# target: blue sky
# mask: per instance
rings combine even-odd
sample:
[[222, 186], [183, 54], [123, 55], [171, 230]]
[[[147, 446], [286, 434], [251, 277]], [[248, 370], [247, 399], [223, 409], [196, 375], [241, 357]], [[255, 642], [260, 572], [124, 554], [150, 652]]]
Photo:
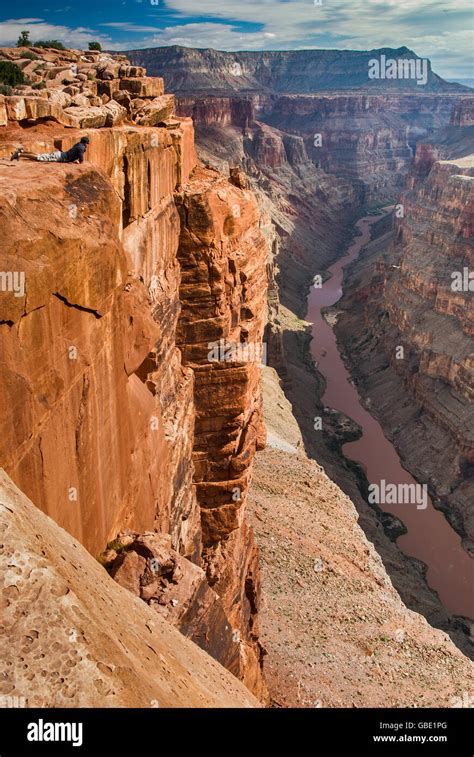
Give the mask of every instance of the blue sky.
[[398, 47], [407, 46], [421, 56], [431, 58], [435, 71], [446, 78], [473, 78], [473, 0], [391, 0], [320, 0], [278, 0], [99, 0], [68, 4], [68, 0], [25, 0], [21, 4], [21, 15], [12, 15], [13, 4], [1, 11], [0, 46], [15, 43], [21, 29], [29, 29], [31, 39], [58, 38], [70, 47], [86, 47], [89, 41], [98, 40], [108, 49], [126, 49], [176, 44], [197, 47], [212, 47], [224, 50], [300, 49], [313, 48], [369, 49], [385, 46]]

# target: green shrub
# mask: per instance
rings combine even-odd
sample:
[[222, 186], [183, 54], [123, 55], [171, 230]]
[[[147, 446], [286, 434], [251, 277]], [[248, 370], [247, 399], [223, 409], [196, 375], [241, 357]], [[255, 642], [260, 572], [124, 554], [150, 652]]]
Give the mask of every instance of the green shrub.
[[41, 41], [36, 42], [34, 46], [38, 48], [49, 48], [59, 50], [64, 50], [68, 49], [63, 45], [63, 43], [57, 40], [47, 40]]
[[36, 90], [41, 90], [46, 88], [46, 83], [43, 81], [39, 81], [41, 82], [34, 83], [32, 84], [32, 88]]
[[25, 76], [19, 67], [8, 61], [0, 61], [0, 83], [2, 83], [12, 87], [25, 83]]
[[99, 42], [93, 41], [95, 42], [89, 42], [88, 47], [90, 51], [100, 51], [102, 50], [101, 46]]
[[10, 96], [12, 93], [12, 89], [10, 86], [6, 85], [0, 84], [0, 93], [1, 95]]
[[34, 60], [38, 60], [41, 58], [37, 54], [29, 50], [25, 52], [22, 57], [25, 59]]
[[89, 72], [87, 75], [88, 80], [93, 81], [95, 80], [95, 78], [93, 74]]

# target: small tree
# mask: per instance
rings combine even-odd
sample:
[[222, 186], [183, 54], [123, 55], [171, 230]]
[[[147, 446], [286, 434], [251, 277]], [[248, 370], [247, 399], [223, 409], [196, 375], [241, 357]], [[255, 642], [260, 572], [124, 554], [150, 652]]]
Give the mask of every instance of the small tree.
[[16, 46], [19, 47], [30, 47], [32, 44], [30, 40], [29, 41], [29, 36], [30, 32], [25, 30], [23, 31], [22, 31], [18, 39]]
[[91, 42], [89, 42], [88, 47], [90, 51], [100, 51], [102, 50], [101, 45], [99, 42], [95, 41]]
[[13, 63], [8, 61], [0, 61], [0, 83], [9, 86], [14, 87], [20, 84], [24, 84], [26, 82], [25, 77], [20, 68]]

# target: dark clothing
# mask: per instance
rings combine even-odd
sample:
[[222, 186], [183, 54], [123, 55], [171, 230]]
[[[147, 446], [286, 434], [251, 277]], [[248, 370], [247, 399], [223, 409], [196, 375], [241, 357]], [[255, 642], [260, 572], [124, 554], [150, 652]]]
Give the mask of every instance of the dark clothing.
[[78, 159], [81, 164], [84, 160], [84, 156], [87, 146], [86, 144], [79, 142], [67, 151], [62, 153], [61, 162], [65, 162], [67, 163], [77, 161]]

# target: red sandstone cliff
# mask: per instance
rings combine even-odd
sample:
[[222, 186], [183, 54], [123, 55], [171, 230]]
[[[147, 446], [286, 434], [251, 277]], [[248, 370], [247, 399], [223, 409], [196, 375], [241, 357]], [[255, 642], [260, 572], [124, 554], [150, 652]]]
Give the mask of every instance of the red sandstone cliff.
[[[197, 168], [191, 120], [172, 117], [174, 97], [163, 94], [163, 81], [149, 77], [119, 56], [48, 51], [37, 70], [47, 89], [20, 92], [3, 100], [7, 120], [0, 135], [0, 153], [7, 158], [0, 167], [0, 216], [6, 243], [2, 249], [0, 270], [25, 274], [24, 289], [19, 297], [5, 283], [0, 294], [1, 381], [6, 409], [1, 422], [0, 463], [24, 492], [96, 556], [110, 546], [103, 561], [109, 565], [119, 554], [116, 537], [125, 532], [140, 534], [151, 531], [171, 536], [165, 549], [183, 557], [184, 583], [179, 584], [180, 598], [193, 607], [190, 559], [213, 608], [198, 627], [175, 617], [176, 624], [228, 667], [261, 697], [265, 697], [257, 623], [259, 597], [258, 554], [245, 519], [245, 501], [257, 439], [262, 439], [258, 362], [213, 364], [207, 360], [208, 343], [221, 339], [261, 344], [266, 311], [266, 251], [253, 194], [234, 185], [215, 172]], [[18, 143], [37, 152], [69, 148], [78, 138], [77, 126], [91, 139], [84, 165], [10, 163], [8, 157]], [[206, 625], [214, 622], [215, 646], [202, 636]], [[20, 49], [2, 54], [22, 61]], [[108, 125], [108, 111], [119, 114], [117, 122]], [[241, 499], [231, 496], [238, 486]]]

